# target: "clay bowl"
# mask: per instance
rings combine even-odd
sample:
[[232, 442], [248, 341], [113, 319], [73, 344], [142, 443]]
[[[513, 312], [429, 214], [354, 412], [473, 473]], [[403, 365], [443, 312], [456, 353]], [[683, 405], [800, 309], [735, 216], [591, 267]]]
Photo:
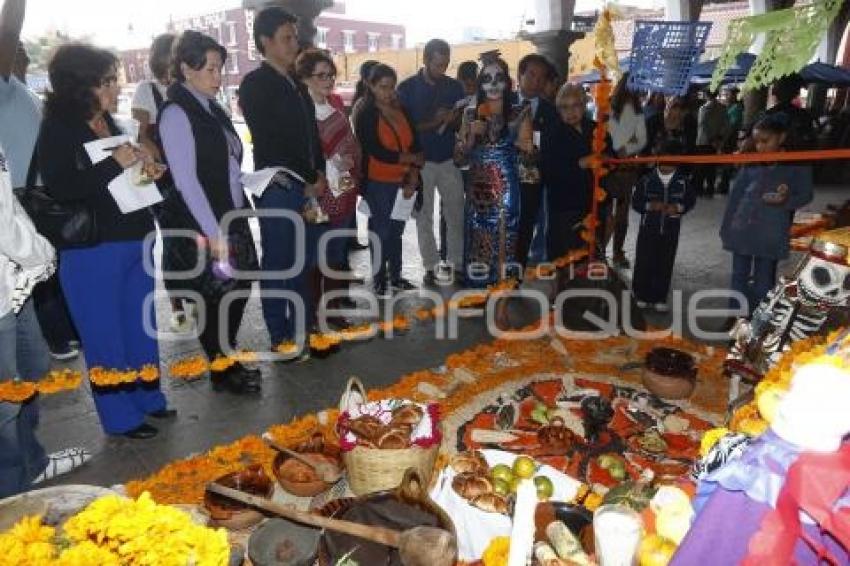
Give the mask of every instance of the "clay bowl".
[[[379, 492], [356, 498], [335, 499], [317, 511], [320, 515], [380, 526], [402, 531], [418, 526], [433, 526], [442, 528], [456, 536], [454, 525], [446, 513], [427, 497], [427, 488], [413, 469], [408, 469], [400, 486], [395, 490]], [[348, 553], [354, 551], [349, 558], [363, 565], [380, 564], [390, 566], [401, 566], [398, 550], [374, 543], [325, 530], [320, 541], [318, 557], [320, 566], [331, 566]]]
[[686, 399], [693, 393], [696, 383], [697, 368], [693, 356], [685, 352], [670, 348], [655, 348], [647, 354], [642, 377], [643, 384], [647, 389], [658, 397], [664, 399]]
[[[207, 491], [204, 495], [204, 507], [215, 525], [234, 530], [246, 529], [259, 523], [263, 518], [263, 514], [255, 509], [225, 497]], [[265, 473], [260, 465], [253, 465], [243, 470], [228, 474], [216, 480], [215, 483], [270, 500], [274, 491], [274, 483]]]
[[[335, 484], [326, 482], [319, 478], [313, 469], [282, 452], [278, 452], [273, 463], [273, 472], [281, 487], [289, 493], [299, 497], [312, 497], [330, 489]], [[292, 449], [310, 459], [314, 459], [331, 464], [341, 471], [343, 466], [338, 447], [325, 442], [321, 435], [316, 435], [308, 442]]]
[[314, 566], [321, 529], [304, 526], [282, 519], [272, 518], [262, 524], [251, 534], [248, 544], [248, 555], [255, 566]]

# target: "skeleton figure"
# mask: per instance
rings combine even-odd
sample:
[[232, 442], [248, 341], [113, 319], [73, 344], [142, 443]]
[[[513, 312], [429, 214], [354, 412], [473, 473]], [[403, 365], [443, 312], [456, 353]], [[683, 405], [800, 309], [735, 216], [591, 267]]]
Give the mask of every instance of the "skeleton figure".
[[810, 252], [795, 271], [796, 277], [789, 281], [782, 280], [756, 308], [750, 320], [740, 319], [732, 331], [733, 345], [725, 363], [725, 368], [731, 379], [729, 397], [730, 410], [737, 406], [743, 398], [740, 391], [741, 381], [751, 385], [759, 381], [762, 377], [796, 341], [809, 337], [822, 331], [828, 318], [840, 310], [846, 310], [850, 304], [850, 264], [848, 260], [848, 247], [834, 242], [835, 237], [849, 233], [846, 228], [827, 232], [812, 244]]

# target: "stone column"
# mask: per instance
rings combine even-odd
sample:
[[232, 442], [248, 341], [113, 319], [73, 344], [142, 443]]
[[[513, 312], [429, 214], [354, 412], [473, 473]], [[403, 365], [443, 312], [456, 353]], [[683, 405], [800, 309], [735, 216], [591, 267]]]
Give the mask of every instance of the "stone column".
[[521, 34], [520, 39], [532, 42], [535, 46], [537, 52], [551, 61], [555, 65], [561, 80], [568, 75], [569, 49], [573, 42], [583, 37], [583, 33], [571, 31], [575, 5], [575, 0], [535, 0], [535, 21], [534, 32]]
[[665, 9], [665, 19], [668, 21], [685, 21], [690, 22], [699, 20], [704, 2], [703, 0], [666, 0]]
[[333, 6], [333, 0], [242, 0], [243, 8], [257, 10], [272, 6], [278, 6], [295, 15], [298, 19], [297, 29], [298, 29], [299, 42], [303, 48], [312, 46], [317, 30], [313, 22], [322, 11]]
[[545, 57], [555, 65], [561, 80], [567, 77], [569, 69], [569, 47], [576, 41], [584, 37], [584, 33], [565, 30], [552, 30], [535, 33], [525, 33], [520, 35], [520, 38], [532, 42], [535, 47], [537, 52]]

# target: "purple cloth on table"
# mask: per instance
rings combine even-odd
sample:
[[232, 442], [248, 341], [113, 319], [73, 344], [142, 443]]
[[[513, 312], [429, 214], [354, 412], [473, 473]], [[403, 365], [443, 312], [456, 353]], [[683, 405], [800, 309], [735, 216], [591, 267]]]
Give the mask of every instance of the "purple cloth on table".
[[753, 441], [739, 457], [729, 460], [721, 467], [710, 473], [699, 483], [693, 505], [698, 514], [708, 497], [717, 489], [722, 488], [732, 491], [742, 491], [755, 501], [774, 506], [777, 498], [784, 484], [787, 471], [799, 456], [800, 448], [783, 440], [769, 429], [760, 437]]
[[[763, 518], [771, 508], [767, 504], [755, 502], [740, 491], [730, 491], [721, 488], [714, 492], [708, 500], [671, 561], [669, 566], [689, 566], [705, 564], [715, 566], [738, 565], [746, 554], [750, 538], [759, 530]], [[805, 526], [806, 532], [815, 540], [819, 540], [825, 544], [833, 557], [842, 565], [850, 565], [850, 556], [844, 548], [830, 537], [820, 535], [816, 526]], [[807, 544], [799, 540], [795, 548], [795, 564], [806, 565], [819, 565], [816, 555]]]
[[[172, 103], [163, 112], [160, 118], [159, 131], [171, 174], [177, 187], [193, 216], [206, 236], [217, 240], [220, 236], [219, 225], [198, 178], [195, 145], [192, 129], [188, 117], [183, 109]], [[230, 187], [234, 208], [239, 209], [244, 206], [245, 198], [241, 181], [241, 166], [234, 156], [234, 151], [228, 151]], [[194, 95], [205, 109], [209, 110], [210, 99], [184, 83], [185, 88]], [[230, 146], [238, 145], [238, 140], [231, 140], [232, 132], [223, 130]]]

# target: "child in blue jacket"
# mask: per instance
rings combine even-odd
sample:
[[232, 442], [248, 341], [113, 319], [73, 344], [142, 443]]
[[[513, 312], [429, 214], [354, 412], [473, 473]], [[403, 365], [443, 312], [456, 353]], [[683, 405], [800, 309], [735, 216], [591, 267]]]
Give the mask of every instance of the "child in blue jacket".
[[[681, 217], [692, 209], [695, 203], [695, 196], [690, 186], [688, 176], [676, 166], [659, 164], [656, 168], [639, 180], [635, 188], [632, 201], [632, 208], [642, 215], [637, 241], [636, 258], [633, 276], [632, 291], [638, 307], [645, 308], [651, 305], [659, 312], [669, 311], [667, 301], [679, 238]], [[685, 149], [677, 140], [667, 140], [658, 149], [658, 153], [666, 155], [681, 155]]]
[[[743, 294], [749, 302], [751, 312], [775, 285], [777, 262], [788, 257], [790, 246], [789, 237], [794, 211], [813, 200], [812, 172], [810, 165], [767, 163], [742, 167], [733, 182], [720, 233], [724, 249], [733, 253], [731, 288]], [[783, 113], [767, 115], [754, 126], [752, 138], [756, 153], [783, 151], [791, 120]], [[730, 306], [738, 306], [736, 300]]]

